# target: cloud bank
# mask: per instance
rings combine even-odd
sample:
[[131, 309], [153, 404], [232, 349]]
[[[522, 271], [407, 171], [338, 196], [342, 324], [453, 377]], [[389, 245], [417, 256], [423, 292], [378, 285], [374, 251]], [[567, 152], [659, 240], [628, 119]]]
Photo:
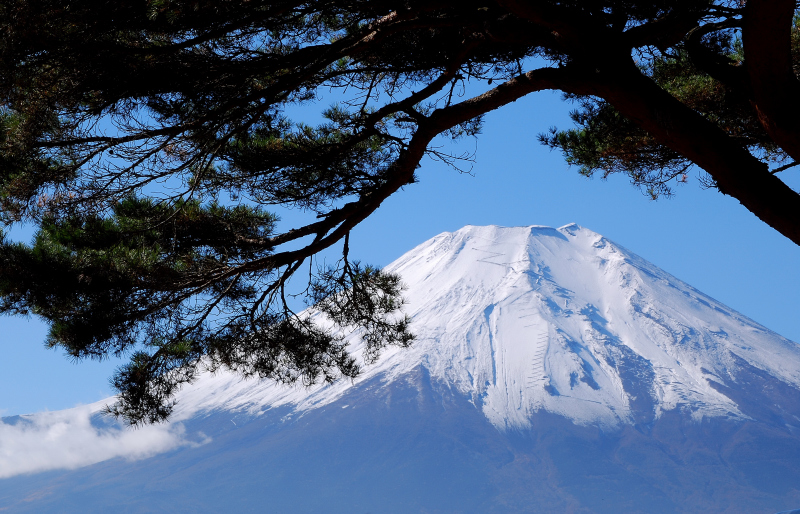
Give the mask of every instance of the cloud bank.
[[40, 413], [14, 418], [14, 424], [0, 421], [0, 479], [22, 474], [58, 469], [74, 469], [114, 458], [124, 458], [130, 460], [143, 459], [182, 446], [204, 444], [188, 440], [181, 424], [158, 425], [132, 429], [118, 425], [101, 428], [92, 425], [91, 419], [98, 409], [98, 403], [61, 411]]

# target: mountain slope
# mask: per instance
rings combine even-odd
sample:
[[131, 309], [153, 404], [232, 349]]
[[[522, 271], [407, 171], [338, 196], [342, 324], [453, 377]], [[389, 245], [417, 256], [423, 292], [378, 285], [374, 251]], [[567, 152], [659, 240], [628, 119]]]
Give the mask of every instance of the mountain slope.
[[[740, 388], [737, 375], [770, 376], [793, 391], [800, 385], [800, 350], [798, 345], [755, 323], [590, 230], [570, 225], [557, 229], [546, 227], [471, 227], [438, 236], [417, 247], [386, 268], [401, 275], [408, 286], [406, 311], [413, 317], [417, 342], [411, 350], [391, 350], [359, 380], [364, 381], [379, 375], [388, 382], [423, 364], [434, 378], [452, 385], [478, 405], [496, 427], [528, 427], [530, 414], [543, 410], [562, 415], [577, 423], [610, 426], [651, 422], [665, 412], [680, 408], [694, 417], [751, 418], [748, 412], [762, 408], [760, 400], [746, 401], [747, 391]], [[255, 413], [269, 406], [295, 404], [302, 411], [330, 403], [354, 385], [346, 383], [306, 390], [255, 384], [224, 375], [207, 379], [182, 395], [185, 408], [179, 415], [218, 408], [243, 409]], [[775, 415], [794, 426], [800, 422], [777, 407]]]
[[[582, 227], [469, 227], [432, 238], [387, 267], [402, 276], [408, 287], [406, 311], [413, 317], [417, 343], [409, 350], [390, 350], [357, 381], [310, 388], [286, 388], [223, 374], [206, 376], [180, 394], [174, 424], [135, 432], [123, 431], [94, 414], [101, 405], [5, 420], [0, 426], [0, 478], [0, 507], [21, 512], [102, 512], [125, 504], [130, 512], [205, 511], [350, 512], [775, 512], [800, 506], [800, 350], [798, 346], [706, 296], [621, 247]], [[23, 454], [13, 446], [27, 440]], [[357, 334], [351, 343], [358, 352]]]

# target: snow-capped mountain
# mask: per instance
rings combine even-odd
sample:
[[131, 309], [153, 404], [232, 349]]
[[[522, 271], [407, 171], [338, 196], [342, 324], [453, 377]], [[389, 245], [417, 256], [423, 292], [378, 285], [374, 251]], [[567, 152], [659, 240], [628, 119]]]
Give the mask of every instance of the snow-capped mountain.
[[[569, 512], [775, 512], [800, 506], [800, 346], [755, 323], [598, 234], [573, 224], [562, 227], [469, 227], [434, 237], [405, 254], [386, 269], [402, 276], [417, 341], [411, 349], [390, 349], [358, 379], [325, 386], [289, 388], [223, 374], [205, 376], [180, 393], [172, 425], [142, 430], [139, 439], [93, 414], [105, 403], [67, 411], [6, 419], [0, 427], [0, 479], [0, 508], [51, 510], [69, 500], [98, 511], [123, 497], [130, 502], [134, 483], [167, 498], [204, 497], [216, 490], [214, 498], [232, 501], [226, 494], [248, 482], [262, 485], [237, 495], [237, 506], [255, 509], [263, 495], [293, 511], [326, 511]], [[30, 455], [37, 454], [36, 440], [51, 460], [29, 461], [8, 445], [25, 440]], [[66, 440], [73, 452], [56, 459]], [[358, 334], [351, 337], [352, 351], [359, 353]], [[44, 491], [41, 502], [24, 500]], [[370, 489], [364, 498], [347, 494]], [[174, 482], [181, 492], [162, 485]], [[75, 471], [42, 471], [78, 467]]]
[[[326, 405], [361, 383], [380, 376], [383, 382], [392, 382], [420, 365], [426, 368], [433, 379], [445, 382], [467, 396], [496, 427], [528, 428], [531, 414], [543, 410], [567, 417], [577, 423], [610, 426], [650, 422], [666, 411], [682, 409], [696, 419], [719, 417], [750, 419], [724, 390], [742, 366], [751, 366], [795, 387], [800, 387], [800, 346], [764, 328], [594, 232], [573, 224], [556, 229], [545, 227], [466, 227], [456, 232], [442, 234], [416, 247], [386, 268], [402, 276], [407, 285], [405, 310], [412, 316], [417, 342], [411, 350], [390, 350], [356, 382], [309, 389], [243, 382], [229, 375], [206, 378], [181, 396], [180, 418], [221, 407], [254, 413], [280, 405], [292, 405], [300, 412]], [[357, 353], [359, 347], [356, 333], [352, 343]]]

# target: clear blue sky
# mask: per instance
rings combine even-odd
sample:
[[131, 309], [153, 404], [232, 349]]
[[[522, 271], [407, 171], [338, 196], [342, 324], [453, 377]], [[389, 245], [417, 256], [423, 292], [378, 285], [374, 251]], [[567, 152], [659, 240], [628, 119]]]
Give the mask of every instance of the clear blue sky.
[[[467, 224], [516, 226], [536, 224], [558, 226], [574, 222], [598, 232], [631, 250], [693, 286], [791, 340], [800, 341], [800, 248], [770, 229], [732, 199], [699, 187], [696, 175], [677, 189], [675, 198], [651, 202], [621, 176], [607, 180], [587, 179], [565, 165], [561, 156], [537, 144], [536, 135], [555, 125], [567, 128], [569, 107], [554, 93], [538, 93], [489, 116], [478, 142], [466, 141], [460, 148], [478, 151], [471, 175], [461, 174], [436, 162], [427, 162], [418, 172], [419, 181], [387, 200], [379, 211], [355, 230], [351, 239], [351, 254], [365, 262], [385, 265], [416, 245], [441, 232], [455, 230]], [[58, 352], [43, 349], [44, 325], [34, 320], [0, 318], [0, 415], [60, 409], [104, 399], [111, 393], [107, 381], [117, 362], [70, 362]], [[793, 188], [800, 189], [800, 168], [787, 170]], [[292, 224], [293, 215], [284, 216], [287, 226]]]

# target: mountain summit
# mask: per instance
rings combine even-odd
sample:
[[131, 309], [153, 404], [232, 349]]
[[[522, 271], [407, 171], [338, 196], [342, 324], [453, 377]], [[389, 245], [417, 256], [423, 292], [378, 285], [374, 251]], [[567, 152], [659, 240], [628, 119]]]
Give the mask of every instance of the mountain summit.
[[[698, 420], [708, 417], [758, 418], [752, 407], [730, 390], [737, 387], [741, 373], [767, 374], [790, 386], [800, 387], [800, 347], [728, 308], [598, 234], [573, 224], [556, 229], [545, 227], [467, 227], [451, 234], [442, 234], [412, 250], [389, 267], [409, 283], [409, 307], [421, 344], [403, 360], [423, 362], [433, 376], [468, 394], [495, 426], [525, 428], [531, 415], [541, 409], [567, 417], [577, 423], [607, 425], [651, 423], [665, 412], [680, 409]], [[786, 423], [800, 425], [790, 412], [779, 412]], [[382, 363], [389, 370], [391, 358]]]
[[[743, 316], [592, 231], [573, 224], [562, 227], [470, 227], [439, 235], [415, 248], [386, 268], [402, 276], [416, 341], [412, 349], [390, 349], [356, 381], [309, 388], [289, 388], [223, 374], [205, 376], [179, 394], [173, 425], [142, 430], [138, 440], [95, 415], [101, 404], [67, 411], [6, 419], [0, 427], [0, 477], [0, 507], [36, 511], [59, 510], [65, 501], [100, 511], [121, 501], [152, 507], [148, 497], [191, 503], [193, 510], [250, 509], [268, 499], [273, 509], [295, 512], [435, 512], [775, 512], [800, 506], [800, 347]], [[25, 436], [56, 442], [81, 426], [81, 444], [97, 446], [111, 437], [121, 450], [39, 467], [21, 465], [7, 442]], [[352, 351], [359, 353], [358, 333], [351, 336]], [[34, 472], [69, 467], [74, 471]]]
[[[794, 388], [800, 387], [800, 346], [764, 328], [594, 232], [573, 224], [557, 229], [539, 226], [506, 228], [468, 226], [456, 232], [441, 234], [409, 251], [385, 269], [401, 276], [407, 286], [405, 311], [413, 318], [412, 329], [418, 338], [412, 350], [391, 349], [356, 382], [309, 389], [286, 389], [280, 386], [243, 382], [232, 376], [208, 377], [181, 396], [180, 416], [221, 407], [259, 412], [265, 408], [292, 404], [301, 412], [328, 404], [374, 376], [388, 384], [421, 365], [435, 379], [463, 393], [497, 428], [529, 428], [531, 415], [540, 410], [562, 415], [577, 423], [611, 427], [623, 424], [651, 423], [666, 412], [678, 409], [698, 420], [708, 417], [758, 419], [764, 399], [754, 399], [757, 405], [742, 404], [738, 375], [765, 374]], [[790, 425], [800, 427], [800, 421], [775, 404], [776, 414]], [[358, 354], [358, 334], [354, 334], [352, 346]]]

